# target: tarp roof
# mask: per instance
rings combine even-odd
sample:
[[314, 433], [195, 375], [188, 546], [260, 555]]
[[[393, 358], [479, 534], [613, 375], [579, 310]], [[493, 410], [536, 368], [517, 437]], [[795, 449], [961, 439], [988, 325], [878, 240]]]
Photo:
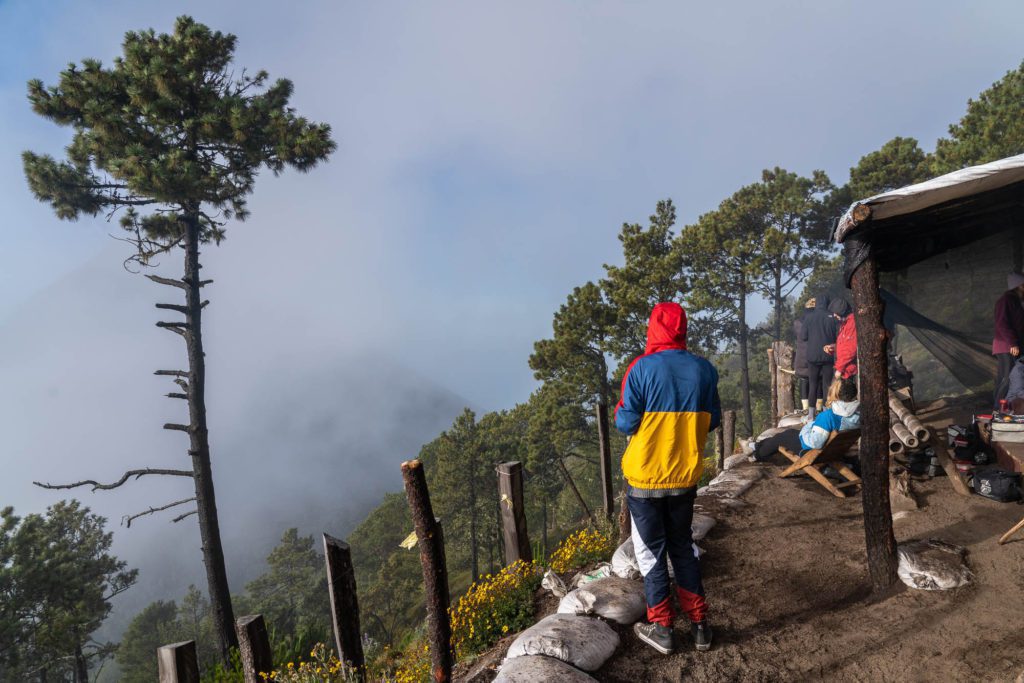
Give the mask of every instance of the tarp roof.
[[1024, 154], [953, 172], [924, 182], [880, 194], [854, 203], [839, 220], [834, 235], [835, 241], [842, 244], [854, 231], [870, 244], [882, 270], [899, 269], [939, 253], [1013, 227], [1024, 230]]

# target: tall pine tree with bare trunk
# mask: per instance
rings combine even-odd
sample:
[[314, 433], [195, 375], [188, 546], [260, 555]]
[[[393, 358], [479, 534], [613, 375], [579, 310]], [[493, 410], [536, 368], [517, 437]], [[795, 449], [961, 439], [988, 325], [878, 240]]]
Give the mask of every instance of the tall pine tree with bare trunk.
[[35, 113], [75, 131], [64, 161], [26, 151], [22, 157], [28, 184], [38, 200], [51, 204], [59, 218], [73, 220], [83, 215], [117, 217], [135, 251], [129, 261], [145, 267], [157, 256], [179, 251], [185, 259], [182, 279], [146, 276], [183, 294], [184, 303], [157, 304], [157, 308], [181, 314], [184, 319], [156, 324], [183, 337], [187, 352], [188, 370], [159, 370], [157, 374], [171, 376], [181, 389], [167, 396], [188, 402], [189, 423], [163, 425], [188, 434], [192, 470], [146, 468], [130, 471], [112, 485], [89, 481], [46, 486], [60, 488], [91, 485], [95, 488], [114, 488], [142, 475], [192, 476], [196, 497], [151, 508], [145, 514], [195, 502], [196, 509], [179, 516], [176, 521], [197, 512], [214, 620], [224, 661], [237, 641], [215, 502], [205, 403], [205, 364], [201, 321], [206, 304], [199, 291], [211, 282], [200, 275], [200, 247], [223, 240], [227, 221], [247, 218], [246, 202], [259, 171], [265, 167], [277, 174], [289, 167], [305, 172], [327, 158], [335, 148], [329, 126], [300, 118], [288, 104], [294, 88], [289, 80], [270, 81], [266, 72], [236, 74], [232, 62], [237, 38], [212, 30], [188, 17], [179, 17], [172, 34], [157, 34], [152, 30], [126, 33], [122, 53], [109, 68], [90, 58], [63, 71], [57, 86], [47, 87], [38, 79], [28, 82], [28, 96]]

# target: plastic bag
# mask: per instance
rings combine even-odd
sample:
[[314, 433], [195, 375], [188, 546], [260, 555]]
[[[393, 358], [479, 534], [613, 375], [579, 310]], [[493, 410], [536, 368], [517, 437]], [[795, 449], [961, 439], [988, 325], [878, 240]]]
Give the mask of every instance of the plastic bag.
[[521, 656], [542, 655], [553, 657], [585, 671], [595, 671], [614, 653], [620, 642], [619, 635], [609, 626], [597, 618], [567, 614], [552, 614], [521, 633], [511, 645], [505, 661]]
[[924, 590], [947, 590], [966, 585], [973, 579], [973, 574], [965, 563], [966, 549], [958, 546], [934, 539], [919, 541], [910, 541], [898, 545], [898, 575], [905, 584], [913, 588]]
[[646, 613], [646, 602], [643, 585], [640, 581], [616, 577], [607, 577], [586, 584], [569, 593], [561, 599], [557, 612], [563, 614], [596, 615], [623, 625], [629, 625], [640, 621]]
[[542, 587], [548, 590], [554, 595], [559, 598], [563, 597], [568, 593], [568, 589], [560, 577], [554, 571], [549, 569], [544, 575], [541, 584]]
[[588, 572], [580, 572], [576, 574], [570, 582], [570, 586], [575, 589], [582, 585], [604, 578], [609, 577], [614, 575], [612, 569], [611, 564], [607, 563], [601, 563]]
[[558, 659], [541, 655], [515, 657], [511, 659], [506, 659], [499, 669], [493, 683], [535, 683], [539, 681], [555, 681], [567, 683], [586, 683], [597, 681], [585, 673]]

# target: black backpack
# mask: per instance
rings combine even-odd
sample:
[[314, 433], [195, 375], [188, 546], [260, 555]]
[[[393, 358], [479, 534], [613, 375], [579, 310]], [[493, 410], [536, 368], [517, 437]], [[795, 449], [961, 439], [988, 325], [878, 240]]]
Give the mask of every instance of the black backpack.
[[974, 471], [973, 486], [975, 492], [985, 497], [1001, 502], [1012, 502], [1021, 500], [1020, 474], [997, 468], [987, 468]]

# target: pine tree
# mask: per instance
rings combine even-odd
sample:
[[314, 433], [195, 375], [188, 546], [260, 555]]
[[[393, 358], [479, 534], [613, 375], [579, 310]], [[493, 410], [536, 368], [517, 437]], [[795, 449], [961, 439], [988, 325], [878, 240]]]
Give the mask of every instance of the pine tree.
[[236, 75], [232, 64], [236, 37], [214, 31], [188, 17], [180, 17], [172, 34], [156, 34], [153, 30], [126, 33], [122, 54], [109, 69], [93, 58], [66, 68], [56, 86], [46, 87], [38, 79], [28, 82], [28, 95], [35, 113], [75, 131], [64, 161], [26, 151], [22, 157], [29, 186], [37, 198], [51, 205], [59, 218], [72, 220], [84, 215], [120, 215], [120, 224], [136, 251], [132, 261], [148, 266], [156, 256], [180, 249], [184, 257], [184, 276], [178, 280], [149, 275], [149, 279], [183, 292], [184, 304], [157, 304], [157, 308], [182, 314], [183, 320], [156, 323], [184, 338], [189, 370], [163, 370], [156, 373], [173, 377], [182, 389], [167, 396], [188, 401], [189, 423], [164, 426], [188, 434], [192, 470], [134, 469], [111, 487], [123, 484], [129, 477], [156, 474], [193, 477], [195, 497], [150, 510], [196, 502], [208, 586], [222, 659], [227, 662], [229, 648], [237, 644], [214, 495], [205, 401], [205, 364], [202, 334], [202, 313], [208, 302], [201, 299], [201, 289], [212, 282], [200, 276], [200, 246], [224, 240], [227, 221], [248, 217], [246, 202], [260, 170], [265, 167], [276, 174], [288, 167], [307, 172], [334, 151], [329, 126], [306, 121], [288, 105], [294, 86], [284, 78], [271, 83], [266, 72]]

